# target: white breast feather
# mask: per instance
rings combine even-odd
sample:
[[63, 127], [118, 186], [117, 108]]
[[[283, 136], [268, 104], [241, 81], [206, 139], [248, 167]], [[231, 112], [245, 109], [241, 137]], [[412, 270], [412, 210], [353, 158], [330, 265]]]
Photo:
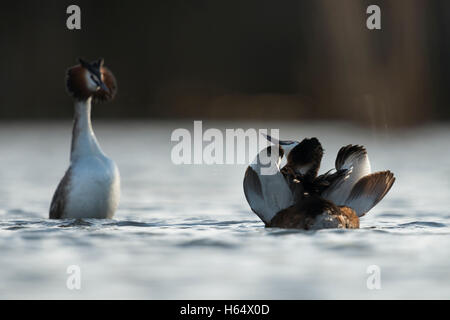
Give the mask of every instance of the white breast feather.
[[113, 161], [105, 156], [91, 156], [89, 157], [83, 157], [71, 165], [72, 173], [70, 187], [68, 192], [64, 218], [97, 218], [101, 219], [108, 218], [112, 218], [119, 202], [120, 194], [120, 176], [117, 167]]

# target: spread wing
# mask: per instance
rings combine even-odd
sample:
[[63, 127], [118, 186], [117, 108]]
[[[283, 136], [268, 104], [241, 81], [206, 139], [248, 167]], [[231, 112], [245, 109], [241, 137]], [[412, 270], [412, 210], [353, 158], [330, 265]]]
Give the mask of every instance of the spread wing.
[[336, 170], [346, 172], [343, 176], [337, 179], [322, 193], [322, 197], [333, 202], [339, 206], [347, 206], [355, 210], [359, 217], [364, 215], [380, 201], [381, 201], [390, 189], [395, 181], [393, 173], [389, 171], [371, 173], [371, 168], [367, 152], [363, 146], [353, 145], [348, 145], [340, 149], [335, 162]]
[[353, 188], [360, 179], [371, 173], [371, 169], [367, 151], [363, 146], [353, 145], [348, 145], [340, 149], [336, 158], [335, 165], [337, 172], [340, 172], [340, 176], [336, 178], [330, 186], [322, 193], [322, 197], [334, 203], [339, 206], [344, 205]]
[[360, 217], [364, 215], [380, 201], [381, 201], [390, 189], [395, 181], [395, 178], [392, 172], [388, 171], [381, 172], [377, 172], [366, 176], [360, 179], [355, 185], [345, 203], [345, 205], [352, 208], [357, 214]]
[[61, 219], [64, 212], [67, 195], [67, 191], [70, 181], [71, 169], [69, 168], [60, 182], [53, 196], [50, 208], [49, 217], [51, 219]]
[[344, 169], [339, 169], [341, 170], [333, 171], [335, 170], [330, 170], [327, 172], [323, 174], [318, 176], [314, 181], [315, 189], [318, 194], [322, 194], [325, 190], [339, 182], [348, 174], [348, 170]]
[[278, 166], [276, 167], [276, 171], [271, 174], [262, 174], [261, 170], [261, 166], [257, 158], [256, 162], [247, 168], [244, 179], [243, 185], [246, 198], [253, 212], [257, 214], [264, 223], [268, 224], [278, 212], [292, 205], [293, 203], [293, 195], [284, 177], [281, 173]]

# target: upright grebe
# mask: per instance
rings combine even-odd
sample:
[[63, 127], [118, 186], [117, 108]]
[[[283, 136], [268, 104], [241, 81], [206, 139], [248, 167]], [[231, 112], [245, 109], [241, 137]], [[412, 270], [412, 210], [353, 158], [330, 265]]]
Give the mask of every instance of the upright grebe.
[[115, 77], [103, 64], [103, 59], [89, 63], [79, 58], [80, 64], [69, 68], [67, 72], [67, 91], [73, 96], [75, 111], [71, 146], [70, 165], [55, 192], [51, 203], [49, 215], [50, 219], [79, 218], [112, 218], [118, 205], [120, 194], [120, 178], [118, 169], [115, 163], [103, 153], [94, 134], [91, 123], [91, 102], [108, 101], [114, 98], [117, 89]]
[[[262, 174], [260, 170], [266, 166], [258, 160], [261, 155], [267, 154], [267, 150], [262, 150], [254, 163], [248, 167], [244, 179], [244, 191], [248, 202], [253, 211], [260, 217], [267, 227], [290, 228], [312, 230], [328, 228], [359, 228], [359, 218], [365, 214], [379, 202], [385, 196], [392, 186], [395, 180], [394, 175], [389, 171], [371, 173], [370, 164], [366, 149], [361, 146], [348, 145], [339, 150], [335, 163], [335, 173], [330, 171], [322, 175], [318, 176], [319, 169], [323, 154], [322, 146], [316, 138], [306, 139], [300, 142], [276, 140], [267, 135], [268, 140], [276, 144], [280, 149], [280, 158], [275, 160], [279, 164], [284, 152], [287, 158], [287, 164], [280, 170], [271, 175]], [[281, 201], [281, 199], [290, 199], [290, 201]], [[269, 150], [275, 147], [271, 146]]]

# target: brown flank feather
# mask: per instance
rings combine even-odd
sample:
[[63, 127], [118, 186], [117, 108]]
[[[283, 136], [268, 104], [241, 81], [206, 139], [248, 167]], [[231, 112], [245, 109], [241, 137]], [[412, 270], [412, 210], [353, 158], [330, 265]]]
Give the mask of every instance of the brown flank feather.
[[339, 218], [343, 226], [345, 226], [345, 228], [354, 229], [360, 228], [359, 227], [359, 218], [354, 210], [350, 208], [345, 206], [342, 206], [338, 208], [340, 213]]
[[331, 202], [317, 196], [306, 196], [303, 200], [296, 204], [279, 212], [265, 227], [274, 227], [292, 229], [299, 229], [310, 230], [314, 225], [318, 216], [325, 213], [338, 220], [342, 228], [359, 228], [359, 219], [356, 213], [353, 209], [344, 206], [338, 207]]
[[66, 85], [68, 93], [76, 99], [79, 100], [87, 100], [93, 93], [87, 88], [86, 81], [86, 74], [87, 70], [80, 65], [76, 65], [68, 69], [66, 77]]

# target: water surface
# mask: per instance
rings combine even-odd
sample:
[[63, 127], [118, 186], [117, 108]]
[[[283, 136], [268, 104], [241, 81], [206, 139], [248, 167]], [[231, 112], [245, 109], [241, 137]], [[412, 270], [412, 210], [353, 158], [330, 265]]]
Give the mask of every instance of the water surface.
[[[173, 165], [170, 158], [172, 130], [179, 127], [192, 128], [192, 122], [135, 122], [95, 123], [95, 131], [104, 151], [117, 162], [122, 176], [122, 199], [114, 220], [51, 221], [47, 219], [51, 197], [68, 164], [70, 144], [71, 123], [1, 123], [0, 135], [0, 298], [57, 298], [212, 299], [389, 298], [450, 298], [450, 141], [450, 128], [443, 126], [432, 126], [408, 131], [366, 130], [341, 123], [255, 123], [235, 122], [223, 123], [205, 122], [204, 127], [280, 128], [282, 136], [289, 138], [318, 136], [326, 151], [321, 171], [332, 167], [338, 148], [347, 143], [363, 144], [367, 147], [374, 170], [391, 169], [398, 179], [388, 196], [362, 220], [360, 230], [329, 230], [310, 232], [267, 229], [250, 210], [243, 195], [242, 182], [245, 165]], [[69, 265], [77, 265], [81, 268], [82, 290], [69, 290], [66, 286], [67, 275], [66, 270]], [[378, 265], [381, 271], [381, 290], [369, 290], [366, 285], [367, 267]]]

